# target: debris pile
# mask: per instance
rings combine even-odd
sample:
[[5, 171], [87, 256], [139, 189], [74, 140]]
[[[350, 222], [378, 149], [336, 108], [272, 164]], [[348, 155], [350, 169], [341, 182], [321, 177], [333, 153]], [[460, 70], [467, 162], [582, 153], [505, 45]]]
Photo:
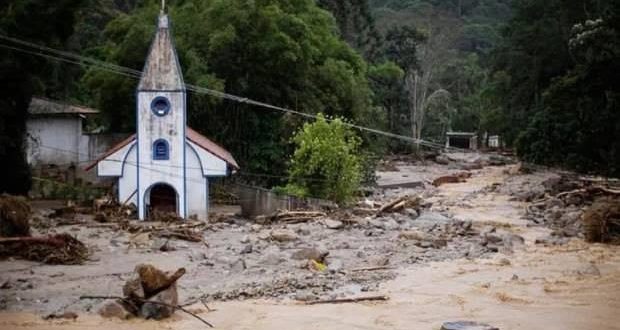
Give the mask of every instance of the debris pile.
[[[168, 273], [148, 264], [141, 264], [135, 267], [133, 277], [126, 281], [123, 287], [123, 297], [114, 301], [108, 302], [103, 305], [99, 311], [100, 315], [107, 317], [113, 317], [128, 318], [132, 316], [136, 316], [148, 319], [153, 319], [160, 320], [171, 316], [178, 307], [178, 295], [176, 281], [185, 274], [185, 269], [181, 268], [173, 273]], [[82, 297], [85, 298], [99, 298], [97, 297]]]
[[546, 192], [544, 197], [533, 201], [527, 206], [526, 213], [528, 218], [538, 224], [542, 224], [553, 229], [551, 240], [547, 239], [539, 241], [545, 243], [560, 244], [565, 242], [571, 237], [585, 237], [588, 241], [597, 242], [610, 242], [614, 240], [613, 233], [620, 227], [618, 221], [618, 197], [620, 197], [620, 191], [601, 186], [593, 186], [588, 182], [573, 177], [561, 176], [543, 182]]
[[29, 260], [38, 261], [49, 264], [80, 264], [87, 260], [89, 253], [88, 248], [80, 241], [68, 234], [64, 233], [50, 236], [36, 237], [20, 237], [0, 238], [0, 256], [6, 257], [17, 256]]
[[0, 197], [0, 236], [5, 237], [27, 236], [30, 235], [30, 230], [29, 219], [31, 212], [29, 205], [25, 198], [5, 194]]
[[585, 238], [589, 242], [596, 242], [620, 244], [620, 199], [612, 198], [601, 198], [593, 203], [585, 212], [583, 216]]

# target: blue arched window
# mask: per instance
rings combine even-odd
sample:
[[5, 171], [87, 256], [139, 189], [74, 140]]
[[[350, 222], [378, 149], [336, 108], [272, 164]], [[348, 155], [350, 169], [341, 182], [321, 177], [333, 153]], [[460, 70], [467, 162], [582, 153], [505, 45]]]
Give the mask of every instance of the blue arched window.
[[169, 146], [167, 141], [163, 139], [157, 139], [153, 144], [153, 159], [156, 160], [168, 160], [169, 158]]
[[165, 97], [161, 96], [157, 96], [152, 100], [151, 105], [151, 109], [154, 114], [161, 117], [166, 115], [169, 113], [170, 109], [170, 104], [169, 100]]

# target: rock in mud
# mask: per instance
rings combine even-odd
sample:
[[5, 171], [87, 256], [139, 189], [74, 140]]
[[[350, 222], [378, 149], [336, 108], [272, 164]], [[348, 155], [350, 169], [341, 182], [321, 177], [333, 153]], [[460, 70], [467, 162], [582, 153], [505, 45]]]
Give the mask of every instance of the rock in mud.
[[583, 276], [591, 276], [600, 277], [601, 273], [598, 267], [591, 263], [586, 266], [576, 271], [577, 274]]
[[338, 272], [339, 272], [344, 268], [344, 264], [342, 260], [340, 259], [329, 258], [328, 263], [327, 261], [328, 270], [333, 273]]
[[521, 247], [525, 244], [525, 241], [523, 237], [515, 234], [509, 233], [504, 235], [503, 234], [502, 240], [505, 248], [511, 250], [516, 248]]
[[249, 254], [253, 252], [253, 246], [252, 244], [248, 244], [244, 246], [240, 252], [240, 254]]
[[442, 165], [446, 165], [450, 164], [450, 159], [445, 155], [439, 155], [435, 158], [435, 162]]
[[139, 276], [141, 285], [144, 291], [145, 296], [148, 297], [157, 292], [170, 286], [185, 273], [185, 269], [181, 268], [171, 275], [169, 275], [165, 272], [149, 264], [141, 264], [136, 267], [135, 271]]
[[499, 330], [499, 328], [494, 327], [487, 324], [470, 321], [457, 321], [455, 322], [446, 322], [442, 325], [441, 330]]
[[125, 307], [121, 302], [117, 301], [108, 301], [104, 302], [98, 310], [99, 315], [105, 318], [117, 318], [125, 320], [130, 318], [133, 316]]
[[141, 307], [140, 311], [140, 315], [146, 319], [153, 319], [160, 320], [171, 316], [175, 309], [175, 307], [178, 303], [178, 294], [176, 284], [175, 282], [166, 289], [149, 298]]
[[270, 235], [271, 239], [272, 239], [279, 242], [285, 242], [294, 241], [298, 239], [299, 238], [297, 234], [290, 230], [284, 229], [279, 229], [277, 230], [273, 230]]
[[344, 227], [344, 223], [340, 221], [331, 219], [325, 219], [324, 222], [325, 226], [330, 229], [340, 229]]
[[317, 296], [311, 293], [303, 291], [299, 292], [298, 291], [295, 295], [295, 300], [304, 302], [317, 300]]
[[244, 271], [247, 267], [245, 262], [243, 259], [239, 258], [231, 263], [230, 266], [231, 271], [235, 273], [239, 273]]
[[309, 247], [311, 248], [303, 248], [292, 253], [291, 258], [297, 260], [306, 260], [311, 259], [319, 261], [324, 261], [325, 257], [329, 255], [329, 251], [325, 249], [321, 248]]
[[429, 239], [429, 235], [426, 233], [419, 230], [409, 230], [405, 231], [401, 231], [398, 236], [401, 239], [412, 240], [416, 240], [420, 241], [427, 240]]
[[405, 214], [409, 216], [412, 219], [416, 219], [419, 215], [418, 211], [412, 208], [406, 208], [405, 210]]

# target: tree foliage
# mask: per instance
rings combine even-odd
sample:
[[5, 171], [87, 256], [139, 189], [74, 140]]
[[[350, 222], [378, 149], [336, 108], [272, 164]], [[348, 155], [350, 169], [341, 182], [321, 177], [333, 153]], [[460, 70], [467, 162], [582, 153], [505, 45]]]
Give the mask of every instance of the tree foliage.
[[283, 190], [296, 195], [316, 197], [328, 199], [338, 202], [347, 202], [353, 197], [361, 182], [361, 159], [359, 155], [359, 148], [362, 140], [339, 118], [329, 120], [320, 113], [317, 119], [314, 123], [307, 123], [294, 135], [293, 139], [295, 150], [289, 165], [289, 183]]
[[620, 69], [620, 31], [618, 21], [620, 17], [620, 5], [614, 4], [597, 19], [587, 19], [572, 26], [567, 44], [568, 50], [573, 61], [565, 73], [553, 78], [541, 96], [541, 105], [535, 109], [533, 117], [527, 124], [527, 129], [521, 132], [517, 144], [519, 154], [527, 160], [545, 164], [566, 166], [587, 173], [601, 173], [614, 176], [620, 176], [620, 81], [617, 74]]
[[[323, 112], [329, 115], [342, 116], [361, 124], [375, 126], [380, 116], [372, 105], [371, 93], [366, 76], [367, 66], [362, 57], [339, 37], [333, 17], [311, 0], [290, 1], [286, 0], [219, 0], [201, 1], [172, 1], [169, 7], [175, 39], [186, 82], [309, 113]], [[262, 109], [200, 95], [192, 94], [189, 101], [188, 117], [190, 125], [228, 147], [248, 172], [283, 173], [289, 137], [300, 122], [296, 119]], [[103, 47], [91, 50], [104, 60], [140, 70], [143, 63], [155, 28], [154, 24], [159, 8], [159, 1], [150, 0], [129, 14], [121, 14], [107, 25], [104, 35], [106, 41]], [[106, 72], [91, 70], [83, 80], [91, 91], [96, 105], [104, 111], [111, 130], [133, 131], [133, 111], [135, 81]]]
[[[63, 95], [65, 82], [68, 77], [63, 69], [67, 67], [55, 63], [51, 63], [40, 58], [19, 53], [7, 48], [0, 48], [0, 112], [0, 158], [2, 162], [0, 169], [0, 191], [16, 194], [24, 194], [28, 192], [31, 182], [29, 169], [24, 154], [24, 137], [27, 112], [31, 97], [35, 93], [43, 95]], [[12, 36], [34, 42], [58, 46], [63, 45], [72, 33], [75, 13], [81, 5], [81, 0], [62, 0], [51, 3], [40, 0], [21, 0], [19, 1], [5, 1], [0, 6], [0, 34]]]

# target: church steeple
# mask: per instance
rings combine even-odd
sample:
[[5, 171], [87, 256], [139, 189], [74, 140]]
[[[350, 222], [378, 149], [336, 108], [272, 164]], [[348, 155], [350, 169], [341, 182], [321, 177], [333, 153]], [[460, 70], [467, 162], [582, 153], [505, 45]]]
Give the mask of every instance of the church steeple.
[[168, 15], [164, 13], [164, 4], [162, 0], [162, 7], [158, 22], [158, 28], [143, 70], [141, 79], [138, 88], [139, 91], [172, 90], [183, 90], [184, 86], [182, 74], [169, 26], [169, 20]]

